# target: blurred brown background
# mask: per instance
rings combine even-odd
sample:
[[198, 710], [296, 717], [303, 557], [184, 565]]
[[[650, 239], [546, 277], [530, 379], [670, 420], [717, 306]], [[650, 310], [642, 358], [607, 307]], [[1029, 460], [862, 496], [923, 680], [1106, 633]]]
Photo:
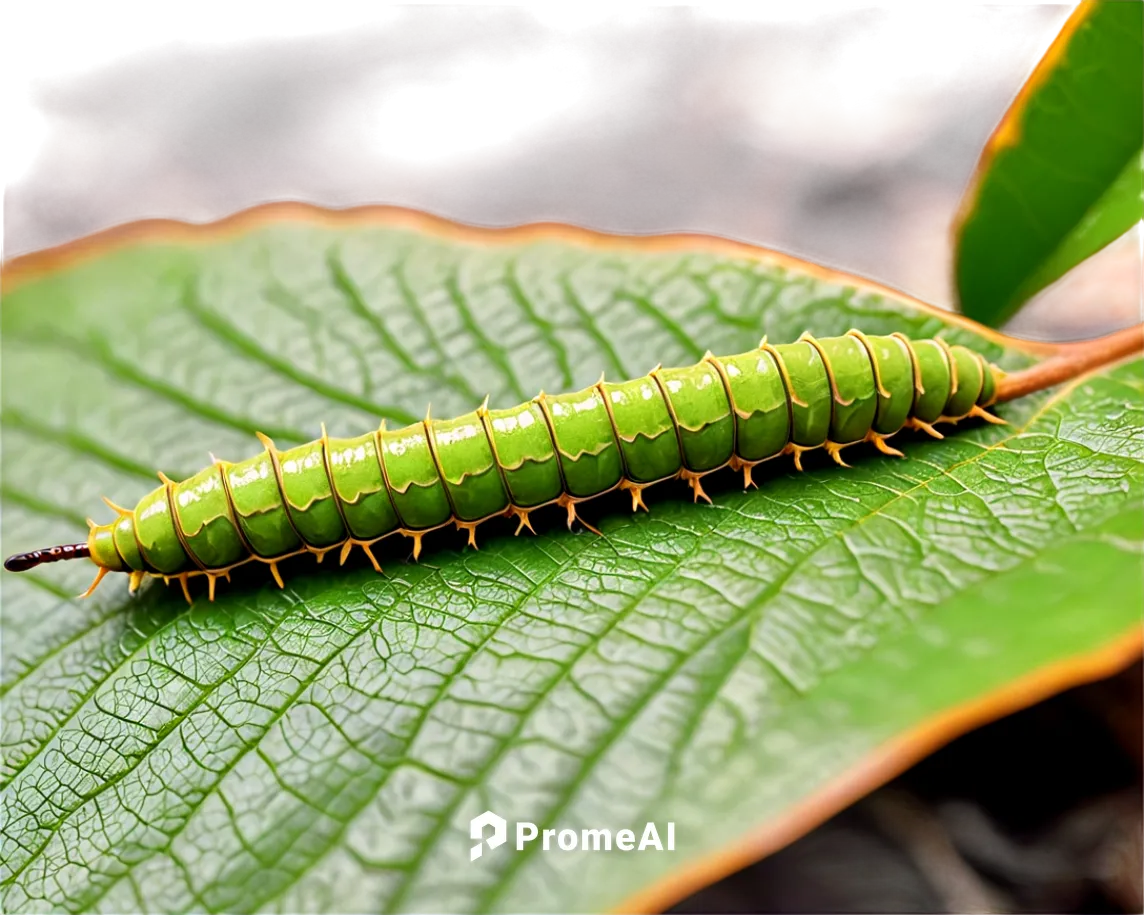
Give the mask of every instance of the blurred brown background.
[[[618, 4], [559, 8], [384, 7], [328, 2], [263, 14], [253, 5], [205, 1], [192, 7], [35, 4], [6, 12], [2, 41], [7, 134], [3, 145], [5, 257], [56, 244], [114, 224], [147, 216], [207, 221], [264, 201], [294, 198], [331, 206], [389, 202], [487, 226], [553, 219], [615, 232], [702, 231], [774, 247], [887, 283], [950, 307], [950, 223], [982, 146], [1020, 85], [1071, 11], [1071, 6], [932, 3], [871, 9], [801, 3], [642, 8]], [[679, 911], [1141, 911], [1140, 666], [1119, 678], [1075, 691], [967, 736], [785, 851], [680, 904]], [[1140, 240], [1138, 234], [1111, 247], [1033, 303], [1010, 329], [1042, 340], [1086, 337], [1140, 320]]]

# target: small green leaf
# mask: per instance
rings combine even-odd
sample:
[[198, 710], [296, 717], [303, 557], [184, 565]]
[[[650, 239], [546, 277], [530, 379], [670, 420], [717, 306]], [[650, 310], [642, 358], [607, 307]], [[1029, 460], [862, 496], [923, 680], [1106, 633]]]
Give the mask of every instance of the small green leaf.
[[[92, 566], [73, 562], [3, 577], [1, 905], [5, 912], [82, 911], [588, 911], [658, 904], [797, 833], [959, 729], [1124, 662], [1138, 650], [1144, 533], [1144, 364], [1138, 359], [999, 407], [1007, 427], [968, 422], [939, 442], [903, 433], [904, 461], [856, 447], [849, 470], [812, 456], [800, 475], [784, 460], [756, 470], [757, 491], [726, 471], [704, 482], [715, 504], [692, 504], [684, 484], [662, 484], [646, 494], [651, 514], [632, 515], [624, 498], [604, 498], [583, 509], [605, 536], [564, 531], [559, 508], [533, 516], [540, 536], [514, 538], [509, 520], [481, 527], [481, 551], [464, 550], [461, 532], [433, 533], [418, 564], [402, 539], [375, 548], [386, 569], [291, 560], [280, 592], [262, 568], [240, 570], [213, 605], [152, 581], [132, 600], [120, 575], [80, 602]], [[151, 470], [189, 475], [214, 454], [236, 460], [256, 452], [255, 428], [294, 442], [329, 430], [347, 434], [422, 416], [429, 400], [438, 416], [554, 391], [719, 353], [850, 329], [948, 336], [1012, 370], [1035, 361], [1027, 346], [876, 287], [744, 246], [699, 239], [627, 240], [548, 230], [480, 234], [391, 213], [243, 222], [226, 230], [135, 232], [125, 241], [11, 265], [2, 312], [3, 542], [9, 551], [79, 538], [86, 513], [106, 519], [101, 493], [127, 505], [154, 486]], [[676, 851], [584, 855], [500, 846], [470, 863], [469, 820], [487, 809], [546, 828], [622, 828], [674, 821]]]
[[1090, 0], [1078, 7], [1005, 116], [984, 152], [963, 202], [956, 237], [955, 270], [959, 299], [964, 313], [991, 326], [1004, 322], [1029, 298], [1131, 228], [1144, 216], [1142, 143], [1144, 139], [1144, 3]]

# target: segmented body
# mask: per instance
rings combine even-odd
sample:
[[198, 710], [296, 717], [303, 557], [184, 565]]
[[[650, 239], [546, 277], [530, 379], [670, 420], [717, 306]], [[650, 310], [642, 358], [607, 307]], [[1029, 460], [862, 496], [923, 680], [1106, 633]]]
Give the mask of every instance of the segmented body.
[[133, 591], [147, 574], [181, 581], [186, 593], [188, 577], [207, 575], [213, 600], [216, 579], [245, 562], [265, 562], [281, 586], [277, 562], [296, 553], [340, 551], [342, 562], [356, 545], [378, 566], [370, 545], [397, 533], [412, 538], [416, 558], [424, 533], [449, 524], [468, 531], [472, 545], [478, 524], [497, 515], [516, 516], [522, 529], [534, 509], [554, 503], [564, 507], [571, 526], [578, 503], [621, 487], [631, 493], [633, 510], [642, 506], [641, 490], [657, 482], [680, 477], [690, 482], [695, 498], [705, 497], [700, 481], [704, 475], [727, 465], [743, 472], [746, 486], [757, 463], [790, 453], [800, 470], [803, 452], [823, 447], [841, 464], [841, 448], [863, 441], [900, 456], [885, 440], [907, 426], [939, 436], [931, 424], [977, 415], [995, 419], [982, 409], [993, 402], [1000, 372], [972, 350], [936, 339], [911, 341], [903, 335], [867, 336], [853, 330], [845, 336], [818, 340], [806, 335], [794, 344], [761, 346], [741, 355], [706, 358], [686, 368], [657, 369], [633, 381], [598, 383], [574, 394], [545, 395], [508, 409], [481, 408], [452, 420], [431, 419], [397, 430], [380, 429], [352, 438], [322, 438], [281, 452], [263, 435], [264, 451], [238, 464], [220, 460], [181, 483], [166, 479], [131, 510], [115, 507], [119, 517], [111, 524], [91, 526], [87, 547], [100, 572], [92, 589], [107, 570], [129, 572]]

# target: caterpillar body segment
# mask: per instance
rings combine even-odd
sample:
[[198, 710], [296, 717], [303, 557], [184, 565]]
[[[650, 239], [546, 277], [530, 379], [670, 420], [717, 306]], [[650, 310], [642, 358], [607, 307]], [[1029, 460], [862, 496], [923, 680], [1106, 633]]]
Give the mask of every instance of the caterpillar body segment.
[[180, 483], [160, 475], [161, 485], [129, 510], [108, 502], [118, 517], [107, 525], [90, 524], [88, 542], [11, 556], [4, 566], [16, 572], [61, 559], [89, 557], [99, 569], [88, 595], [108, 571], [126, 571], [133, 592], [147, 576], [178, 580], [189, 601], [188, 578], [205, 575], [212, 600], [217, 580], [248, 561], [265, 563], [280, 586], [279, 560], [308, 551], [320, 559], [337, 548], [341, 563], [359, 546], [380, 572], [371, 546], [396, 533], [411, 538], [416, 559], [424, 533], [451, 524], [464, 531], [475, 548], [477, 525], [495, 516], [510, 516], [531, 531], [530, 512], [553, 503], [566, 509], [569, 528], [577, 518], [576, 504], [619, 488], [630, 492], [633, 511], [644, 507], [642, 490], [672, 477], [687, 480], [696, 499], [707, 499], [700, 479], [725, 466], [744, 473], [744, 486], [754, 485], [752, 469], [763, 461], [790, 454], [799, 470], [804, 452], [823, 448], [841, 465], [843, 448], [867, 441], [886, 454], [903, 455], [885, 441], [906, 427], [941, 436], [932, 425], [975, 416], [1001, 423], [984, 409], [994, 403], [1001, 371], [971, 350], [937, 339], [912, 341], [903, 335], [869, 336], [853, 330], [844, 336], [773, 345], [764, 340], [751, 352], [724, 357], [708, 354], [696, 364], [680, 368], [656, 368], [641, 378], [620, 382], [601, 381], [579, 392], [538, 396], [516, 407], [491, 411], [486, 404], [455, 419], [427, 419], [398, 430], [384, 427], [352, 438], [322, 437], [284, 451], [260, 434], [264, 451], [237, 463], [219, 460]]

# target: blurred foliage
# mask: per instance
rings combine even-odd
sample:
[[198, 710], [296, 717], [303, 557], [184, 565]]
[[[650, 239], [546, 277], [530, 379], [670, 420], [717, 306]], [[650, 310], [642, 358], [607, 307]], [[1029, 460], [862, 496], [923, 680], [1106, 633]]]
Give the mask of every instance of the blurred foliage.
[[1024, 87], [986, 147], [973, 182], [965, 196], [956, 230], [955, 275], [962, 312], [988, 325], [1000, 325], [1030, 297], [1141, 221], [1144, 172], [1144, 3], [1090, 0], [1078, 8]]

